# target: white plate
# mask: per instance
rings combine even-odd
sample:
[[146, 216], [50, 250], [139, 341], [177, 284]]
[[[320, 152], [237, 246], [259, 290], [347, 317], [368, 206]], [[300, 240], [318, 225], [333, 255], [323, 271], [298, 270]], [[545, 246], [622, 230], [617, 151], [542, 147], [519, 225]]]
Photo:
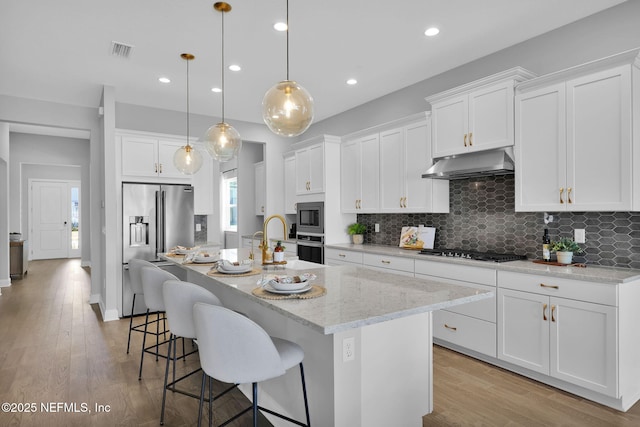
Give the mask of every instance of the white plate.
[[300, 289], [304, 288], [308, 286], [308, 280], [303, 278], [300, 282], [294, 283], [295, 282], [289, 283], [283, 283], [277, 282], [274, 278], [267, 283], [274, 289], [280, 291], [296, 291]]
[[192, 249], [176, 249], [172, 251], [176, 254], [183, 255], [188, 254], [194, 250]]
[[217, 258], [215, 257], [194, 257], [193, 262], [196, 263], [212, 263], [217, 262]]
[[[239, 274], [246, 273], [252, 270], [252, 266], [250, 265], [244, 266], [245, 268], [243, 269], [227, 270], [223, 268], [220, 264], [217, 268], [217, 272], [218, 271], [225, 274]], [[236, 268], [238, 267], [242, 267], [240, 266], [236, 266]]]
[[282, 291], [274, 289], [269, 283], [268, 283], [263, 286], [265, 290], [271, 293], [280, 294], [297, 294], [306, 292], [312, 289], [312, 285], [308, 284], [308, 285], [301, 289], [296, 290], [292, 290]]

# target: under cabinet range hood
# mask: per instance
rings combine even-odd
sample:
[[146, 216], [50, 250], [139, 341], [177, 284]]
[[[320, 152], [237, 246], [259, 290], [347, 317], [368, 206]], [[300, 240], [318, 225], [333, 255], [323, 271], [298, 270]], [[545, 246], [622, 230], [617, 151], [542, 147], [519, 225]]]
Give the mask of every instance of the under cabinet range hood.
[[427, 178], [451, 180], [494, 175], [514, 174], [514, 156], [512, 147], [502, 148], [463, 154], [435, 159], [435, 163], [426, 172], [422, 174], [422, 178]]

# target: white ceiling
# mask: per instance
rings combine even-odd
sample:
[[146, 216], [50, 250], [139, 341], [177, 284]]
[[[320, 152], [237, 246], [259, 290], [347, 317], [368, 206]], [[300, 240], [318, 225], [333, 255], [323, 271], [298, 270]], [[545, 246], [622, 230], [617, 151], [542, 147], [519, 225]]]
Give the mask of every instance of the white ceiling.
[[[190, 112], [220, 117], [221, 95], [212, 93], [210, 88], [221, 84], [221, 17], [210, 0], [3, 0], [0, 18], [0, 94], [94, 107], [99, 105], [102, 85], [114, 86], [117, 102], [181, 111], [186, 111], [186, 65], [179, 55], [184, 52], [193, 53], [197, 58], [190, 63]], [[310, 91], [315, 100], [316, 122], [478, 58], [618, 4], [621, 0], [380, 0], [290, 0], [290, 76]], [[273, 30], [274, 23], [285, 18], [286, 0], [230, 0], [233, 10], [225, 16], [225, 64], [238, 63], [244, 68], [241, 72], [226, 71], [226, 119], [261, 122], [261, 100], [267, 89], [286, 77], [286, 35]], [[135, 45], [129, 59], [111, 56], [111, 41]], [[425, 38], [424, 29], [437, 25], [441, 31], [437, 37]], [[173, 83], [162, 85], [156, 80], [161, 76], [169, 76]], [[355, 86], [346, 86], [345, 80], [354, 77], [360, 82]]]

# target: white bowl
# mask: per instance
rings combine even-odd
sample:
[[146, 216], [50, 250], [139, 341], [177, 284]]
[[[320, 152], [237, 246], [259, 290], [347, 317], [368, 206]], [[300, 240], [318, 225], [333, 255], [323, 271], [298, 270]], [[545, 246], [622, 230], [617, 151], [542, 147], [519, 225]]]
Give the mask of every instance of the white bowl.
[[295, 280], [290, 277], [284, 276], [280, 276], [269, 281], [268, 284], [273, 288], [280, 291], [294, 291], [302, 289], [308, 286], [308, 280], [305, 278], [299, 277], [298, 282], [292, 280]]
[[199, 255], [195, 255], [193, 259], [193, 262], [198, 263], [212, 263], [217, 261], [218, 260], [217, 256], [210, 255], [208, 256]]
[[252, 267], [251, 266], [251, 260], [246, 260], [239, 263], [239, 265], [235, 265], [227, 260], [221, 260], [218, 265], [219, 269], [228, 272], [243, 272], [250, 271]]

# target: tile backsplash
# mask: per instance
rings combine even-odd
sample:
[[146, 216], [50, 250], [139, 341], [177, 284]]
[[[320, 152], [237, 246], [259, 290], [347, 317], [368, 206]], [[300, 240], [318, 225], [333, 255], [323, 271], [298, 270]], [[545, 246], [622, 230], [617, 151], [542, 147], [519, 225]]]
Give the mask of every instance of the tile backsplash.
[[[450, 214], [419, 213], [415, 214], [358, 214], [358, 221], [368, 225], [364, 243], [398, 246], [402, 226], [431, 226], [436, 228], [435, 248], [458, 248], [466, 250], [485, 251], [526, 255], [530, 259], [541, 258], [542, 237], [544, 228], [548, 228], [552, 241], [561, 237], [573, 237], [573, 229], [586, 229], [586, 243], [581, 245], [585, 251], [582, 255], [574, 255], [575, 262], [584, 262], [597, 265], [636, 268], [640, 269], [640, 212], [549, 212], [554, 221], [545, 225], [543, 212], [514, 212], [515, 188], [513, 175], [507, 175], [450, 181]], [[375, 223], [380, 224], [380, 232], [374, 233]]]

